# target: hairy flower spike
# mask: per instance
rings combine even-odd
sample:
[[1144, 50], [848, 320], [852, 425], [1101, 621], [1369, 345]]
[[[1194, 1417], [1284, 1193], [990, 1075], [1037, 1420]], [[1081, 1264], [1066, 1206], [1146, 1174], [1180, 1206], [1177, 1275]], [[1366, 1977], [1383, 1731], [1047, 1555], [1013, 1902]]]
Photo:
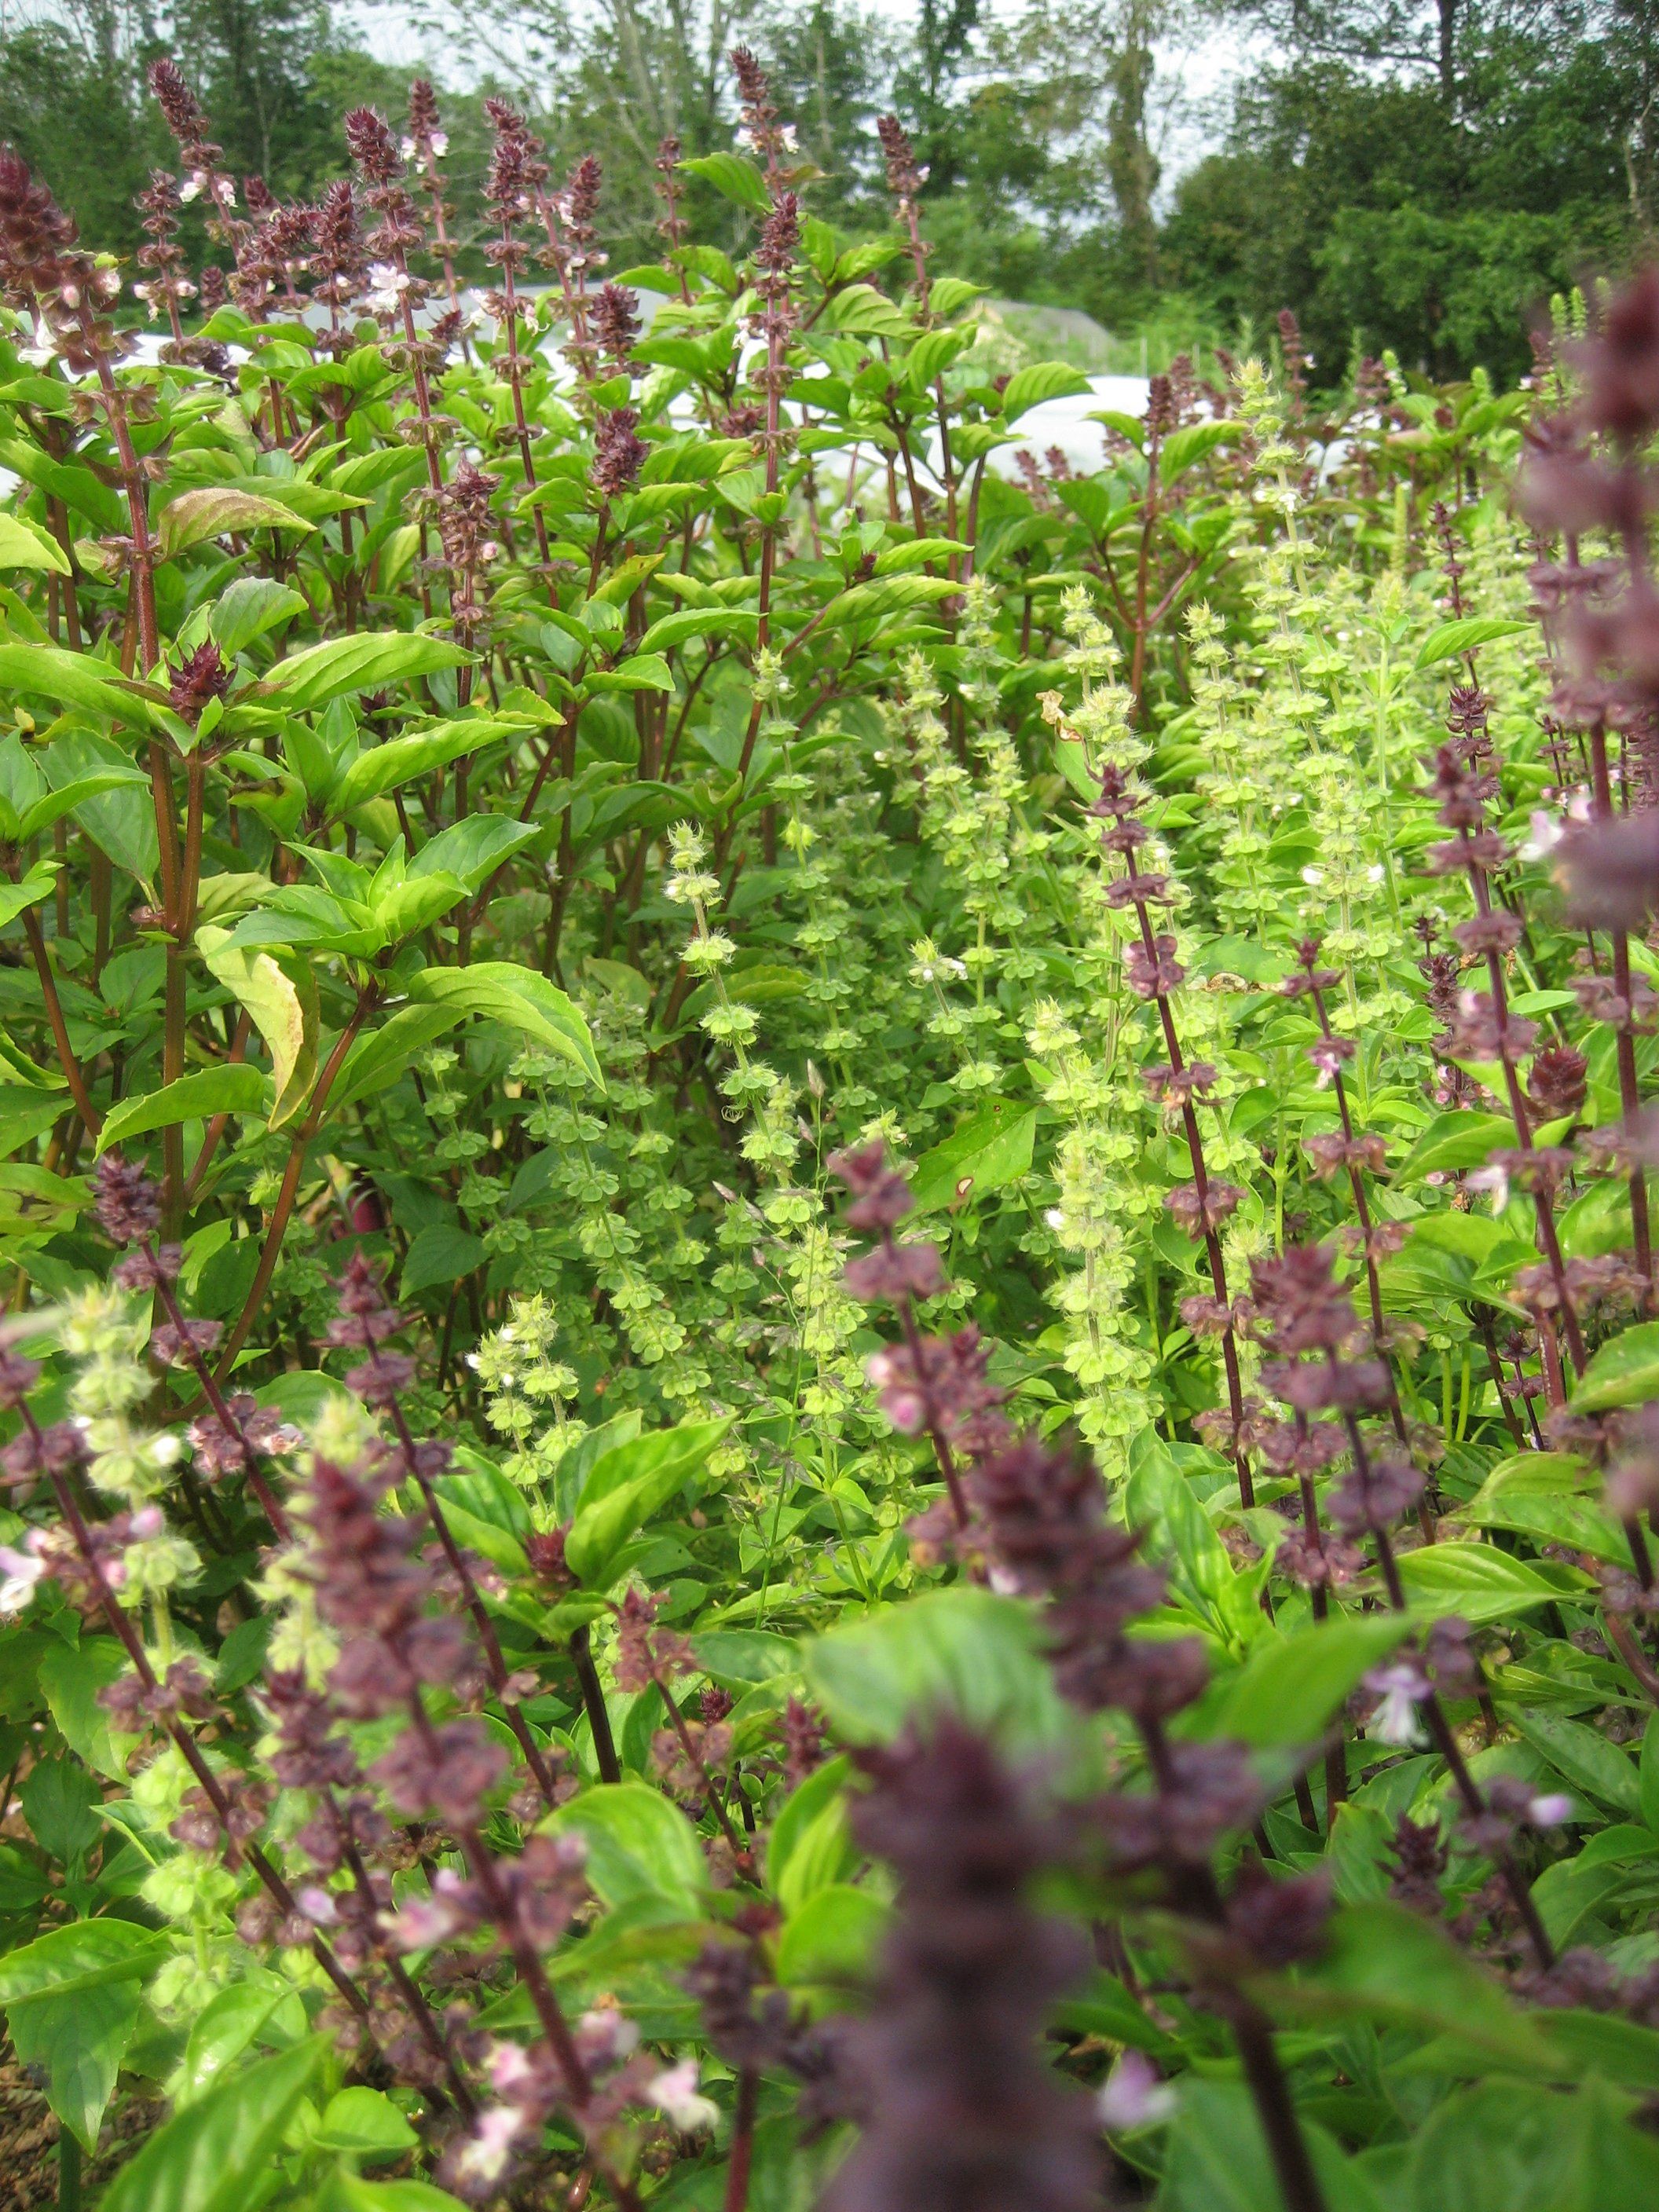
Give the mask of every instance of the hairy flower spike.
[[348, 150], [369, 186], [384, 186], [392, 180], [400, 167], [398, 149], [388, 125], [374, 109], [363, 106], [349, 112], [343, 124]]
[[907, 1175], [888, 1163], [885, 1146], [878, 1142], [854, 1150], [847, 1150], [831, 1155], [826, 1164], [829, 1172], [843, 1182], [852, 1197], [844, 1215], [849, 1227], [864, 1235], [888, 1231], [912, 1211], [914, 1201]]
[[854, 1816], [860, 1842], [892, 1864], [900, 1883], [896, 1924], [884, 1952], [878, 2002], [848, 2035], [848, 2060], [868, 2112], [863, 2134], [830, 2185], [830, 2212], [962, 2212], [964, 2207], [1021, 2207], [1021, 2212], [1094, 2212], [1100, 2189], [1090, 2105], [1038, 2056], [1037, 2037], [1049, 2003], [1082, 1969], [1081, 1948], [1069, 1929], [1037, 1914], [1025, 1900], [1027, 1886], [1054, 1850], [1054, 1838], [984, 1740], [944, 1721], [931, 1735], [863, 1758], [873, 1786]]
[[58, 289], [62, 283], [62, 257], [74, 246], [77, 234], [74, 221], [58, 207], [48, 189], [33, 179], [26, 163], [13, 149], [0, 147], [0, 274], [13, 305], [32, 307], [36, 297]]
[[618, 498], [635, 483], [649, 449], [636, 434], [639, 416], [636, 410], [625, 407], [611, 410], [601, 417], [596, 435], [591, 480], [605, 498]]
[[1613, 297], [1601, 315], [1589, 341], [1578, 350], [1584, 385], [1583, 413], [1589, 426], [1631, 446], [1651, 435], [1659, 421], [1659, 269], [1647, 268]]
[[218, 647], [210, 638], [191, 653], [172, 674], [169, 684], [169, 697], [173, 711], [193, 727], [198, 725], [209, 702], [226, 696], [231, 686], [232, 672], [225, 665]]
[[773, 280], [784, 276], [793, 265], [799, 241], [799, 205], [794, 193], [782, 193], [763, 222], [756, 256], [758, 266]]
[[150, 64], [147, 80], [167, 123], [189, 166], [200, 168], [209, 166], [209, 157], [216, 158], [220, 149], [208, 142], [209, 120], [179, 68], [170, 58], [163, 57]]
[[917, 165], [911, 141], [896, 116], [889, 114], [878, 118], [877, 131], [885, 161], [885, 179], [889, 191], [903, 205], [918, 198], [927, 177], [927, 170]]
[[679, 212], [679, 188], [678, 173], [683, 154], [682, 141], [670, 133], [659, 141], [653, 166], [657, 176], [656, 190], [665, 210], [655, 228], [672, 253], [685, 244], [690, 227]]
[[1088, 1711], [1117, 1705], [1142, 1720], [1160, 1721], [1192, 1701], [1202, 1687], [1208, 1670], [1201, 1645], [1194, 1638], [1131, 1640], [1124, 1632], [1131, 1620], [1158, 1606], [1164, 1590], [1164, 1575], [1139, 1562], [1139, 1534], [1109, 1526], [1104, 1515], [1104, 1487], [1091, 1460], [1073, 1444], [1049, 1446], [1027, 1436], [975, 1462], [969, 1479], [970, 1495], [985, 1526], [994, 1583], [1048, 1601], [1045, 1616], [1056, 1680], [1063, 1693]]
[[114, 1243], [131, 1246], [153, 1236], [161, 1221], [162, 1190], [142, 1167], [115, 1152], [108, 1152], [98, 1162], [94, 1175], [96, 1191], [95, 1206], [100, 1224]]
[[589, 311], [589, 327], [602, 361], [615, 371], [626, 372], [630, 365], [633, 348], [640, 335], [638, 295], [618, 284], [608, 283], [602, 286]]
[[777, 110], [772, 100], [768, 76], [750, 48], [741, 45], [732, 50], [729, 59], [738, 82], [742, 119], [740, 136], [748, 147], [763, 159], [768, 184], [775, 198], [782, 178], [784, 155], [793, 150], [793, 131], [781, 124]]

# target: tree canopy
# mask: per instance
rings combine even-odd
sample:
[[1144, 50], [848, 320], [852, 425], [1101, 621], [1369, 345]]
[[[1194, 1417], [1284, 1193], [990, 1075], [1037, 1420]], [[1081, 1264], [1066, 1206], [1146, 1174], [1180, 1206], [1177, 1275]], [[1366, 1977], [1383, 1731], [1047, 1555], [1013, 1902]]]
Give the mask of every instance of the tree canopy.
[[[1654, 229], [1659, 58], [1654, 0], [1214, 0], [1201, 30], [1261, 61], [1232, 80], [1218, 113], [1194, 113], [1179, 43], [1193, 27], [1158, 0], [1029, 0], [998, 9], [981, 0], [927, 0], [904, 21], [849, 0], [604, 0], [573, 16], [560, 0], [422, 0], [411, 16], [453, 119], [451, 169], [463, 189], [477, 183], [485, 155], [482, 97], [497, 88], [524, 102], [556, 163], [601, 152], [610, 234], [641, 257], [653, 252], [653, 162], [666, 136], [692, 156], [730, 143], [733, 118], [722, 55], [739, 34], [761, 54], [818, 180], [814, 210], [851, 238], [880, 232], [889, 221], [874, 119], [890, 110], [906, 125], [924, 170], [924, 228], [950, 265], [1002, 296], [1085, 309], [1116, 334], [1153, 323], [1231, 343], [1291, 308], [1324, 369], [1392, 347], [1407, 368], [1455, 375], [1479, 362], [1510, 379], [1526, 368], [1525, 325], [1549, 295], [1593, 272], [1617, 272]], [[164, 46], [187, 53], [224, 131], [227, 168], [314, 198], [340, 170], [339, 119], [363, 98], [397, 106], [414, 68], [377, 58], [330, 0], [174, 0], [159, 13], [136, 0], [61, 0], [0, 38], [0, 128], [101, 244], [130, 252], [139, 241], [134, 199], [163, 148], [143, 66]], [[691, 185], [690, 213], [707, 234], [733, 211], [703, 185]], [[1176, 127], [1201, 156], [1178, 172], [1170, 148]]]

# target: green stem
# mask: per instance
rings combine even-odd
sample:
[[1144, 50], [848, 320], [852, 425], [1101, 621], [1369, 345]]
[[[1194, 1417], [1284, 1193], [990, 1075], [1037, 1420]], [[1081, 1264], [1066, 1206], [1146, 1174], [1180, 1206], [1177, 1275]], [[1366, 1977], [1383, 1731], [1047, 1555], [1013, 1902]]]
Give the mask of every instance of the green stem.
[[58, 989], [36, 908], [27, 908], [21, 917], [35, 965], [60, 1066], [76, 1109], [88, 1133], [96, 1137], [102, 1126], [102, 1116], [92, 1104], [81, 1066], [71, 1046]]
[[222, 1384], [232, 1370], [262, 1304], [276, 1267], [295, 1200], [306, 1153], [321, 1123], [329, 1094], [350, 1047], [380, 995], [379, 982], [372, 981], [361, 991], [358, 1002], [319, 1078], [310, 1110], [293, 1141], [254, 1278], [238, 1319], [224, 1344], [214, 1371], [216, 1381]]
[[58, 2183], [57, 2201], [58, 2212], [80, 2212], [82, 2203], [82, 2151], [80, 2142], [66, 2124], [60, 2124], [58, 2143]]

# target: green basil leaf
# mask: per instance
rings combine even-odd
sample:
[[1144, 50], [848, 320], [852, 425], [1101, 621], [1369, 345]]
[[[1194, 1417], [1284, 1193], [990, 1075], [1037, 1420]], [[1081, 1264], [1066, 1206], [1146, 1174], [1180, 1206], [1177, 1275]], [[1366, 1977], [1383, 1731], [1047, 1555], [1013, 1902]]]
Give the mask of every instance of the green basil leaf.
[[267, 1076], [244, 1062], [228, 1063], [183, 1077], [155, 1091], [122, 1101], [106, 1117], [96, 1149], [98, 1156], [133, 1137], [192, 1120], [206, 1120], [222, 1113], [264, 1116], [269, 1109], [270, 1087]]
[[211, 2089], [151, 2135], [106, 2191], [99, 2212], [240, 2212], [264, 2180], [276, 2148], [325, 2053], [325, 2039], [313, 2036], [289, 2051], [260, 2060]]

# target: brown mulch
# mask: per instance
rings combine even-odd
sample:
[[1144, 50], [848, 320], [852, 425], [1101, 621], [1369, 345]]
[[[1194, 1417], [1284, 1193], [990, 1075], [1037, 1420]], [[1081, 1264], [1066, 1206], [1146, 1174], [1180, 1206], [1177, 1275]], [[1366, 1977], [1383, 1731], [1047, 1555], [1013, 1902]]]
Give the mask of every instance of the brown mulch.
[[[57, 2203], [58, 2124], [42, 2093], [9, 2055], [0, 2060], [0, 2212], [33, 2212]], [[82, 2192], [88, 2199], [106, 2184], [160, 2116], [160, 2105], [141, 2096], [118, 2097], [106, 2116], [95, 2156], [83, 2162]]]

